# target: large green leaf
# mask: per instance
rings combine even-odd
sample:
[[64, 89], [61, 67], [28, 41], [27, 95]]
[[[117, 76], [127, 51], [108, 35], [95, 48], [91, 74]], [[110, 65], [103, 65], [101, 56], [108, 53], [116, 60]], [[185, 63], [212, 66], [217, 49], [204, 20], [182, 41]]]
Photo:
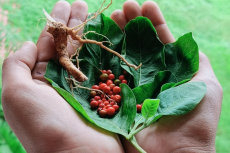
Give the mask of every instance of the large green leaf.
[[153, 76], [157, 74], [157, 72], [165, 69], [164, 58], [164, 54], [163, 52], [164, 46], [159, 40], [157, 36], [156, 31], [153, 26], [150, 20], [144, 17], [137, 17], [136, 19], [132, 20], [126, 25], [125, 30], [125, 39], [123, 44], [122, 55], [129, 63], [133, 64], [138, 65], [142, 62], [142, 66], [137, 70], [133, 68], [131, 68], [124, 64], [122, 64], [122, 67], [132, 74], [134, 78], [134, 82], [135, 86], [136, 87], [152, 82], [152, 80]]
[[[124, 35], [123, 33], [117, 24], [110, 18], [102, 14], [101, 14], [96, 17], [98, 18], [88, 22], [84, 28], [84, 33], [88, 32], [89, 31], [93, 31], [93, 32], [86, 35], [87, 40], [88, 39], [95, 40], [99, 42], [105, 41], [109, 41], [114, 45], [108, 45], [110, 44], [106, 42], [102, 43], [106, 46], [119, 53], [121, 53], [122, 46]], [[105, 69], [105, 70], [110, 69], [112, 70], [114, 75], [117, 77], [122, 73], [122, 70], [120, 64], [120, 58], [111, 53], [106, 50], [103, 49], [99, 46], [95, 44], [91, 44], [87, 43], [89, 44], [85, 44], [80, 52], [80, 58], [85, 59], [90, 63], [100, 70]], [[88, 17], [89, 19], [93, 14]]]
[[[69, 75], [67, 73], [59, 64], [54, 62], [55, 61], [50, 61], [47, 67], [47, 70], [45, 76], [47, 79], [58, 92], [65, 98], [68, 103], [80, 113], [89, 121], [99, 126], [100, 127], [112, 132], [118, 133], [123, 135], [126, 136], [130, 127], [134, 120], [136, 113], [136, 104], [135, 97], [131, 89], [125, 84], [121, 84], [120, 86], [122, 90], [122, 104], [118, 113], [112, 118], [102, 118], [97, 115], [97, 111], [90, 108], [88, 94], [87, 95], [83, 95], [85, 89], [78, 88], [73, 90], [74, 96], [74, 98], [68, 84], [68, 83], [65, 78], [65, 77]], [[85, 64], [88, 69], [82, 69], [83, 72], [83, 73], [87, 74], [87, 70], [89, 74], [87, 75], [90, 81], [89, 84], [94, 84], [98, 83], [96, 79], [92, 79], [94, 78], [97, 71], [98, 71], [97, 68], [92, 65], [86, 61], [82, 60], [84, 61], [80, 62], [80, 66], [83, 68], [83, 64], [84, 66]]]
[[206, 84], [203, 82], [190, 82], [183, 84], [173, 88], [171, 88], [160, 93], [157, 98], [160, 99], [160, 104], [157, 110], [157, 112], [155, 116], [151, 118], [151, 121], [149, 122], [153, 122], [155, 121], [163, 115], [183, 115], [194, 109], [197, 104], [201, 101], [205, 94], [207, 89], [206, 88]]
[[169, 71], [159, 71], [154, 77], [150, 83], [142, 85], [133, 89], [132, 90], [136, 98], [136, 100], [137, 104], [138, 104], [142, 103], [145, 99], [150, 98], [156, 98], [157, 96], [160, 92], [161, 86], [168, 81], [169, 77], [171, 76], [171, 72]]
[[199, 65], [199, 56], [198, 47], [196, 43], [192, 37], [192, 33], [188, 33], [179, 38], [176, 42], [168, 44], [165, 45], [165, 61], [167, 69], [168, 71], [169, 69], [176, 78], [176, 80], [171, 80], [171, 82], [176, 82], [176, 83], [186, 79], [191, 79], [194, 74], [198, 71]]

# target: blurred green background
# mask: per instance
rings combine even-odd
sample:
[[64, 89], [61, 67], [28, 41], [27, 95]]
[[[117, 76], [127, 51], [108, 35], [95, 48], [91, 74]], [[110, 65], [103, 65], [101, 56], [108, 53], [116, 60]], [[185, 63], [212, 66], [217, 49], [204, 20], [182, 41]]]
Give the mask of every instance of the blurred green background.
[[[192, 32], [194, 38], [198, 44], [200, 51], [204, 52], [209, 58], [215, 73], [223, 88], [224, 94], [222, 107], [222, 111], [216, 137], [216, 149], [218, 153], [230, 153], [230, 122], [228, 118], [230, 115], [230, 103], [227, 102], [230, 100], [230, 83], [228, 79], [230, 75], [230, 65], [228, 61], [230, 58], [230, 27], [229, 29], [230, 21], [230, 0], [155, 0], [161, 9], [166, 19], [168, 26], [176, 39], [185, 33]], [[49, 14], [57, 0], [16, 0], [0, 0], [0, 55], [0, 65], [2, 65], [3, 59], [9, 54], [21, 46], [25, 41], [30, 40], [36, 43], [41, 30], [45, 24], [45, 20], [41, 20], [38, 23], [38, 19], [44, 18], [42, 10], [43, 6]], [[0, 104], [0, 153], [20, 153], [25, 151], [5, 121], [2, 110], [1, 103]], [[111, 12], [116, 9], [122, 9], [123, 0], [114, 0], [112, 6], [104, 12], [108, 16], [110, 16]], [[89, 12], [92, 12], [98, 9], [103, 0], [85, 0], [89, 5]], [[140, 5], [146, 0], [137, 0]], [[75, 0], [67, 0], [71, 3]], [[1, 82], [0, 84], [0, 93], [1, 91]]]

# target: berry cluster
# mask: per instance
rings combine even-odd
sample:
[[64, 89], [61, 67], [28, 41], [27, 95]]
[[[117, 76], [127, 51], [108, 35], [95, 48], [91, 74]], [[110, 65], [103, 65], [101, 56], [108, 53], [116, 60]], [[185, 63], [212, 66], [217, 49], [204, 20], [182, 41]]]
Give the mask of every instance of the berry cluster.
[[119, 111], [119, 107], [121, 102], [121, 96], [119, 95], [121, 91], [121, 89], [119, 86], [120, 83], [124, 83], [127, 84], [127, 81], [124, 76], [128, 74], [127, 71], [123, 71], [123, 74], [125, 75], [120, 75], [118, 79], [115, 79], [115, 77], [111, 70], [102, 70], [102, 75], [101, 73], [100, 77], [101, 83], [100, 81], [99, 85], [93, 85], [92, 88], [93, 89], [90, 93], [90, 95], [92, 98], [90, 100], [90, 105], [92, 109], [97, 109], [97, 111], [100, 117], [107, 117], [105, 116], [111, 117], [117, 112]]

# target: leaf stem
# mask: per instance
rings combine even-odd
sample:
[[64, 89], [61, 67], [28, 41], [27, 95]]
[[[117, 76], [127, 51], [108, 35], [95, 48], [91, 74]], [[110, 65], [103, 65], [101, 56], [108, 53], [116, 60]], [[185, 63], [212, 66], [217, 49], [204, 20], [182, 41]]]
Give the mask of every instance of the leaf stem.
[[135, 138], [136, 137], [133, 137], [129, 140], [137, 150], [141, 153], [148, 153], [140, 147], [137, 142]]

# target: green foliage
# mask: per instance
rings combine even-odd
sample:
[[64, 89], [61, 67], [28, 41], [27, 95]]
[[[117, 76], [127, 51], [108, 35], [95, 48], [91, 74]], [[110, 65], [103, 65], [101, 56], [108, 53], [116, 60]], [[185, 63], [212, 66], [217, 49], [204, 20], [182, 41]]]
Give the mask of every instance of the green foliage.
[[164, 46], [159, 40], [156, 35], [156, 31], [151, 22], [151, 21], [146, 18], [141, 17], [137, 17], [135, 20], [131, 20], [125, 27], [125, 37], [123, 45], [122, 56], [130, 63], [138, 66], [142, 62], [142, 66], [137, 70], [134, 69], [129, 67], [125, 64], [122, 64], [122, 68], [123, 68], [132, 74], [134, 78], [134, 82], [135, 86], [136, 87], [152, 82], [153, 77], [157, 72], [165, 69], [164, 56], [163, 50]]
[[207, 89], [205, 83], [201, 82], [189, 82], [173, 88], [171, 88], [160, 93], [157, 98], [160, 99], [161, 102], [158, 108], [157, 113], [157, 114], [162, 115], [181, 115], [185, 114], [190, 111], [201, 101], [205, 94]]
[[142, 116], [147, 119], [154, 116], [158, 108], [160, 101], [159, 99], [146, 99], [143, 104], [141, 114], [142, 112]]
[[167, 44], [165, 46], [165, 59], [167, 70], [170, 70], [172, 73], [173, 77], [171, 82], [176, 82], [176, 83], [192, 77], [198, 70], [199, 68], [199, 60], [198, 47], [196, 43], [193, 39], [192, 37], [192, 33], [188, 33], [178, 39], [176, 42]]
[[161, 92], [170, 88], [180, 85], [189, 81], [191, 79], [186, 79], [182, 81], [177, 83], [171, 82], [173, 83], [166, 83], [161, 87], [161, 91], [159, 92]]
[[[95, 40], [100, 42], [105, 41], [103, 44], [109, 48], [118, 52], [119, 53], [121, 52], [121, 48], [123, 40], [123, 33], [119, 27], [117, 25], [112, 19], [101, 14], [102, 15], [98, 15], [96, 19], [87, 23], [87, 24], [84, 28], [84, 34], [88, 31], [94, 31], [97, 33], [90, 33], [86, 35], [87, 39]], [[113, 71], [114, 75], [118, 77], [121, 73], [122, 72], [121, 68], [119, 64], [117, 64], [120, 60], [118, 57], [111, 53], [103, 49], [99, 46], [95, 44], [85, 44], [80, 52], [80, 56], [79, 58], [85, 59], [90, 63], [100, 70], [105, 69], [110, 69]], [[112, 44], [108, 43], [109, 40]], [[102, 35], [97, 35], [100, 34]]]
[[141, 104], [145, 99], [152, 98], [156, 98], [159, 93], [160, 93], [160, 89], [162, 85], [166, 83], [168, 79], [171, 74], [171, 72], [169, 71], [159, 71], [154, 77], [153, 81], [147, 84], [142, 85], [133, 89], [132, 90], [136, 98], [136, 100], [137, 104]]
[[[132, 74], [136, 88], [132, 90], [128, 85], [120, 83], [122, 100], [119, 112], [112, 117], [108, 118], [102, 118], [98, 115], [96, 110], [93, 110], [90, 106], [89, 90], [76, 85], [77, 89], [70, 89], [70, 81], [68, 73], [57, 63], [52, 60], [48, 64], [45, 76], [52, 85], [65, 99], [71, 105], [89, 121], [106, 130], [123, 135], [127, 139], [141, 152], [146, 152], [138, 146], [133, 136], [138, 132], [152, 123], [164, 115], [182, 115], [192, 110], [202, 99], [206, 92], [206, 87], [204, 83], [194, 82], [186, 83], [198, 69], [198, 65], [199, 59], [188, 56], [185, 52], [189, 50], [189, 55], [198, 56], [198, 49], [193, 47], [194, 41], [190, 33], [183, 36], [176, 42], [186, 42], [175, 47], [174, 44], [166, 44], [171, 46], [164, 50], [164, 46], [158, 39], [156, 32], [149, 19], [143, 17], [139, 17], [129, 22], [125, 28], [125, 36], [123, 40], [123, 34], [117, 25], [107, 17], [102, 14], [97, 17], [96, 21], [88, 22], [83, 32], [97, 30], [97, 34], [93, 33], [88, 36], [87, 39], [91, 38], [97, 41], [104, 41], [106, 37], [113, 40], [114, 48], [119, 49], [115, 46], [120, 46], [123, 41], [122, 56], [129, 62], [136, 65], [140, 62], [143, 64], [138, 71], [123, 65], [120, 59], [114, 61], [115, 63], [111, 64], [111, 59], [113, 59], [114, 55], [94, 44], [84, 44], [81, 56], [80, 66], [82, 71], [89, 79], [83, 85], [89, 88], [94, 85], [99, 83], [100, 69], [111, 69], [113, 72], [113, 64], [120, 68], [120, 64]], [[166, 64], [171, 64], [167, 58], [171, 56], [174, 60], [174, 66], [179, 66], [180, 70], [174, 71], [171, 66], [167, 71], [164, 63], [166, 57]], [[142, 116], [139, 115], [136, 110], [136, 104], [141, 102], [144, 100]], [[175, 81], [173, 85], [167, 87], [168, 89], [160, 93], [162, 85], [166, 83], [171, 83]], [[156, 95], [158, 99], [146, 99]], [[135, 41], [134, 36], [135, 34], [139, 41]], [[164, 52], [172, 55], [164, 56]], [[176, 55], [170, 54], [176, 50]], [[177, 85], [185, 83], [185, 84], [175, 87]], [[190, 39], [193, 43], [187, 42]], [[137, 126], [144, 123], [141, 127]], [[108, 24], [104, 24], [106, 20]], [[149, 33], [152, 35], [145, 35]], [[186, 80], [181, 81], [182, 78]], [[148, 51], [152, 49], [152, 52]], [[150, 65], [154, 65], [152, 68]], [[170, 69], [174, 72], [169, 71]]]
[[0, 119], [0, 152], [5, 153], [26, 153], [26, 152], [20, 143], [17, 138], [11, 130], [7, 123], [4, 120]]
[[[80, 113], [89, 121], [99, 126], [100, 127], [110, 131], [113, 132], [121, 134], [125, 136], [128, 134], [128, 130], [131, 125], [132, 124], [135, 117], [136, 111], [136, 104], [134, 95], [131, 90], [127, 85], [123, 84], [121, 84], [122, 94], [122, 106], [120, 107], [120, 111], [112, 118], [102, 118], [97, 115], [97, 111], [90, 108], [89, 101], [89, 97], [88, 97], [89, 93], [84, 95], [79, 93], [83, 90], [86, 90], [80, 88], [73, 90], [74, 96], [74, 98], [71, 94], [71, 92], [68, 84], [65, 78], [66, 77], [68, 76], [67, 72], [59, 65], [53, 61], [50, 61], [47, 67], [46, 76], [48, 80], [52, 85], [66, 100], [68, 102]], [[96, 77], [92, 74], [95, 74], [94, 71], [90, 71], [85, 69], [81, 69], [85, 71], [82, 72], [87, 72], [91, 73], [91, 75], [87, 75], [89, 79], [87, 80], [94, 80], [94, 81], [91, 85], [91, 86], [98, 83], [99, 82], [93, 78], [99, 78], [98, 77], [99, 75]], [[87, 67], [93, 67], [96, 69], [94, 66], [89, 63], [86, 63]], [[88, 98], [86, 98], [87, 95]], [[59, 76], [61, 77], [56, 77]]]
[[[229, 61], [230, 57], [230, 31], [228, 30], [229, 26], [229, 0], [203, 0], [205, 1], [195, 0], [192, 1], [188, 0], [183, 1], [179, 0], [170, 1], [166, 0], [154, 0], [159, 6], [163, 14], [172, 33], [176, 39], [180, 36], [188, 31], [192, 31], [194, 37], [198, 43], [200, 51], [204, 52], [209, 58], [216, 75], [223, 87], [224, 93], [230, 93], [230, 84], [229, 79], [230, 73], [229, 69], [230, 69]], [[6, 37], [6, 46], [9, 46], [11, 42], [16, 47], [12, 50], [15, 50], [21, 46], [26, 40], [31, 40], [36, 43], [41, 30], [45, 26], [45, 21], [41, 20], [36, 29], [38, 19], [44, 18], [42, 11], [43, 6], [50, 13], [57, 0], [16, 0], [10, 0], [5, 3], [1, 1], [1, 9], [9, 11], [8, 17], [10, 18], [7, 26], [2, 26], [0, 33], [7, 30]], [[225, 94], [223, 99], [222, 110], [216, 138], [216, 151], [221, 153], [230, 152], [229, 146], [230, 142], [230, 135], [229, 131], [230, 127], [229, 118], [228, 119], [230, 103], [228, 102], [230, 98], [230, 94]], [[115, 0], [109, 9], [105, 11], [105, 15], [110, 15], [113, 10], [118, 9], [122, 9], [123, 0]], [[89, 12], [92, 12], [98, 9], [103, 0], [97, 1], [89, 0], [85, 0], [89, 6]], [[146, 0], [136, 0], [140, 5]], [[67, 0], [71, 4], [75, 0]], [[15, 2], [16, 8], [12, 7]], [[0, 41], [4, 38], [0, 37]]]

